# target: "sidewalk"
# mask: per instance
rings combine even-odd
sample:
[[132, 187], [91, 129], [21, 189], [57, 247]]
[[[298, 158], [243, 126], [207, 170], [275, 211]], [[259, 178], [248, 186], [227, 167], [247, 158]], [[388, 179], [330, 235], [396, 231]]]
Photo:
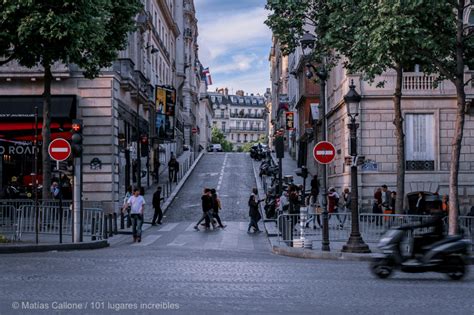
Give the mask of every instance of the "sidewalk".
[[[153, 195], [159, 184], [162, 188], [162, 196], [164, 199], [161, 203], [162, 207], [162, 211], [165, 219], [167, 210], [182, 187], [205, 152], [197, 153], [194, 161], [192, 155], [195, 152], [185, 151], [182, 155], [177, 158], [180, 165], [180, 171], [178, 175], [178, 183], [169, 183], [168, 170], [167, 164], [160, 172], [159, 179], [159, 183], [155, 183], [146, 189], [144, 197], [146, 203], [144, 217], [144, 223], [141, 229], [144, 231], [151, 227], [151, 222], [153, 218], [154, 212], [152, 204]], [[111, 246], [120, 243], [127, 238], [115, 236], [107, 238]], [[118, 235], [124, 234], [131, 235], [132, 233], [132, 228], [127, 228], [125, 223], [125, 229], [118, 229]], [[120, 222], [118, 224], [120, 227]]]

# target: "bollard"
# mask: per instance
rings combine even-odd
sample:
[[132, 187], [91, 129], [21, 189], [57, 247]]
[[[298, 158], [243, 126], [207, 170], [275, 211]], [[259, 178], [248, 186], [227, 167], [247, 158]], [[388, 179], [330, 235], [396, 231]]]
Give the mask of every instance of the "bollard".
[[112, 214], [109, 214], [108, 216], [109, 222], [108, 226], [109, 230], [109, 237], [113, 237], [113, 218]]
[[96, 226], [95, 217], [92, 217], [91, 226], [91, 240], [94, 241], [96, 240]]
[[103, 239], [107, 239], [108, 238], [107, 227], [107, 215], [104, 214], [103, 217]]
[[117, 217], [117, 213], [114, 212], [113, 215], [113, 219], [114, 227], [113, 232], [115, 235], [118, 234], [118, 230]]
[[122, 231], [125, 227], [125, 217], [123, 211], [121, 211], [120, 218], [120, 228]]

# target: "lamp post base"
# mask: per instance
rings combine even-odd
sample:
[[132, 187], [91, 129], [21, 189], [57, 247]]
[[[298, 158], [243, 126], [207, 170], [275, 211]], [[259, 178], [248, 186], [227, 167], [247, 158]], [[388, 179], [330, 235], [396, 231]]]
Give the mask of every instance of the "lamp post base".
[[348, 240], [347, 244], [344, 245], [341, 251], [343, 252], [356, 253], [371, 253], [371, 250], [370, 250], [368, 245], [362, 240], [362, 237], [358, 236], [350, 236], [349, 240]]

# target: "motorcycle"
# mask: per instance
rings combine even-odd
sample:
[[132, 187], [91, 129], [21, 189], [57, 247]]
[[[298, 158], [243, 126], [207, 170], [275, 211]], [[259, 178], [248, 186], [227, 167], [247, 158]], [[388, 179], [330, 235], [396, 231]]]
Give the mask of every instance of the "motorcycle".
[[378, 277], [383, 279], [389, 277], [395, 269], [409, 273], [432, 272], [445, 273], [453, 280], [459, 280], [463, 278], [468, 270], [468, 265], [470, 241], [462, 238], [462, 236], [444, 236], [440, 238], [434, 238], [428, 235], [417, 237], [425, 246], [417, 250], [415, 249], [411, 256], [402, 254], [402, 244], [407, 236], [407, 231], [414, 231], [413, 227], [398, 227], [388, 230], [380, 240], [377, 247], [382, 251], [373, 255], [370, 267], [372, 272]]
[[265, 202], [264, 208], [266, 217], [268, 219], [275, 219], [277, 214], [276, 209], [277, 209], [279, 204], [279, 200], [278, 196], [269, 194], [266, 199]]

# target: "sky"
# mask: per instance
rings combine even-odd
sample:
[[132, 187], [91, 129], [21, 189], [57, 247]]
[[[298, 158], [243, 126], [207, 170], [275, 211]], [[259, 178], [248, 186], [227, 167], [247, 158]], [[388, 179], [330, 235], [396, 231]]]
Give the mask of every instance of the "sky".
[[264, 22], [268, 14], [264, 7], [267, 0], [194, 0], [198, 22], [198, 30], [199, 58], [204, 67], [209, 67], [213, 83], [207, 90], [213, 91], [217, 88], [229, 87], [229, 93], [234, 94], [238, 90], [244, 90], [245, 93], [264, 94], [267, 87], [271, 87], [269, 77], [270, 71], [268, 59], [271, 46], [271, 32]]

